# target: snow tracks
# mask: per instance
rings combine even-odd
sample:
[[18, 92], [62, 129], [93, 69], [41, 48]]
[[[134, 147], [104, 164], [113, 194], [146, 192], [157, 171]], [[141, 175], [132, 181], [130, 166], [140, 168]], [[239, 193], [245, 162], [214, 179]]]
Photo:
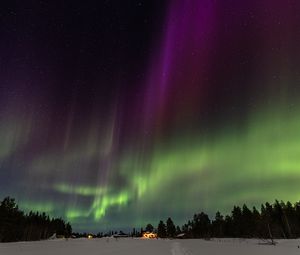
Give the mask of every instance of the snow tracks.
[[183, 247], [182, 246], [179, 242], [173, 242], [172, 245], [171, 250], [171, 254], [174, 255], [193, 255], [190, 253]]

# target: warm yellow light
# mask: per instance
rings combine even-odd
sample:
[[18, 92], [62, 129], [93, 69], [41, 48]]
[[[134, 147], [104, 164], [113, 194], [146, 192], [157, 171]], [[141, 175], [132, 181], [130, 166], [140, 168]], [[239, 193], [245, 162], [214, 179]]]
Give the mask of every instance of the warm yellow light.
[[143, 238], [151, 239], [152, 238], [157, 238], [157, 234], [156, 233], [148, 232], [144, 232], [143, 234]]
[[88, 239], [92, 239], [94, 237], [92, 235], [88, 235]]

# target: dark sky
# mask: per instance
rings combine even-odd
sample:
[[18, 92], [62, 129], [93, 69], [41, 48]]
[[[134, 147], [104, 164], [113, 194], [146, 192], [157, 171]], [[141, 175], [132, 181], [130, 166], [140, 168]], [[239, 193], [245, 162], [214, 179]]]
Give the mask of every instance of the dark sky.
[[144, 70], [152, 50], [150, 46], [159, 30], [159, 24], [163, 18], [164, 6], [161, 2], [158, 4], [153, 1], [87, 1], [83, 5], [81, 1], [29, 1], [23, 2], [15, 1], [7, 1], [6, 5], [2, 4], [1, 13], [1, 77], [3, 78], [2, 87], [4, 87], [3, 95], [8, 91], [7, 87], [11, 88], [11, 82], [15, 82], [15, 93], [27, 93], [34, 98], [43, 95], [48, 99], [52, 96], [56, 108], [64, 111], [67, 106], [72, 103], [72, 95], [77, 96], [79, 93], [80, 107], [84, 107], [91, 102], [91, 98], [100, 98], [104, 105], [108, 104], [112, 98], [123, 92], [122, 84], [126, 91], [134, 91], [137, 85], [144, 77]]
[[266, 200], [283, 199], [298, 200], [300, 172], [299, 100], [300, 69], [300, 3], [295, 0], [247, 0], [243, 1], [231, 0], [178, 0], [166, 1], [105, 0], [99, 1], [1, 1], [0, 9], [0, 196], [15, 196], [23, 210], [38, 210], [66, 218], [76, 230], [91, 231], [119, 228], [140, 227], [151, 221], [154, 225], [159, 220], [171, 216], [180, 224], [199, 210], [205, 210], [212, 216], [217, 209], [225, 212], [235, 204], [247, 202], [256, 205]]

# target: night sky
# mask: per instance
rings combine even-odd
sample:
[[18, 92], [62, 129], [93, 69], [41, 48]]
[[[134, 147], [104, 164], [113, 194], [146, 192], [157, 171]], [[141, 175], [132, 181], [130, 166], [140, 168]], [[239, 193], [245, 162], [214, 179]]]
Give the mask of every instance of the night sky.
[[167, 1], [133, 0], [67, 1], [12, 1], [0, 3], [0, 197], [14, 196], [21, 209], [45, 211], [51, 215], [62, 217], [71, 223], [75, 231], [94, 231], [138, 227], [150, 222], [154, 224], [171, 216], [177, 224], [182, 224], [195, 213], [204, 210], [212, 217], [217, 210], [227, 214], [234, 204], [259, 205], [263, 202], [279, 199], [295, 202], [300, 199], [300, 0], [171, 0]]

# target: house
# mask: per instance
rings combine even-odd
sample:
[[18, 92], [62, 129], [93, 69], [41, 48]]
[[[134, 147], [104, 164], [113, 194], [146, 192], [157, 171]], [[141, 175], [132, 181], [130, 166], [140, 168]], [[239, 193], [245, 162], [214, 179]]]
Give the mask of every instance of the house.
[[144, 232], [142, 236], [144, 238], [148, 238], [149, 239], [153, 238], [157, 238], [157, 234], [152, 232], [150, 232], [146, 231], [148, 232]]
[[116, 238], [120, 238], [129, 237], [129, 235], [124, 233], [120, 233], [118, 234], [114, 234], [113, 237]]
[[186, 238], [186, 234], [185, 233], [181, 233], [177, 235], [176, 238], [181, 239], [182, 239]]

